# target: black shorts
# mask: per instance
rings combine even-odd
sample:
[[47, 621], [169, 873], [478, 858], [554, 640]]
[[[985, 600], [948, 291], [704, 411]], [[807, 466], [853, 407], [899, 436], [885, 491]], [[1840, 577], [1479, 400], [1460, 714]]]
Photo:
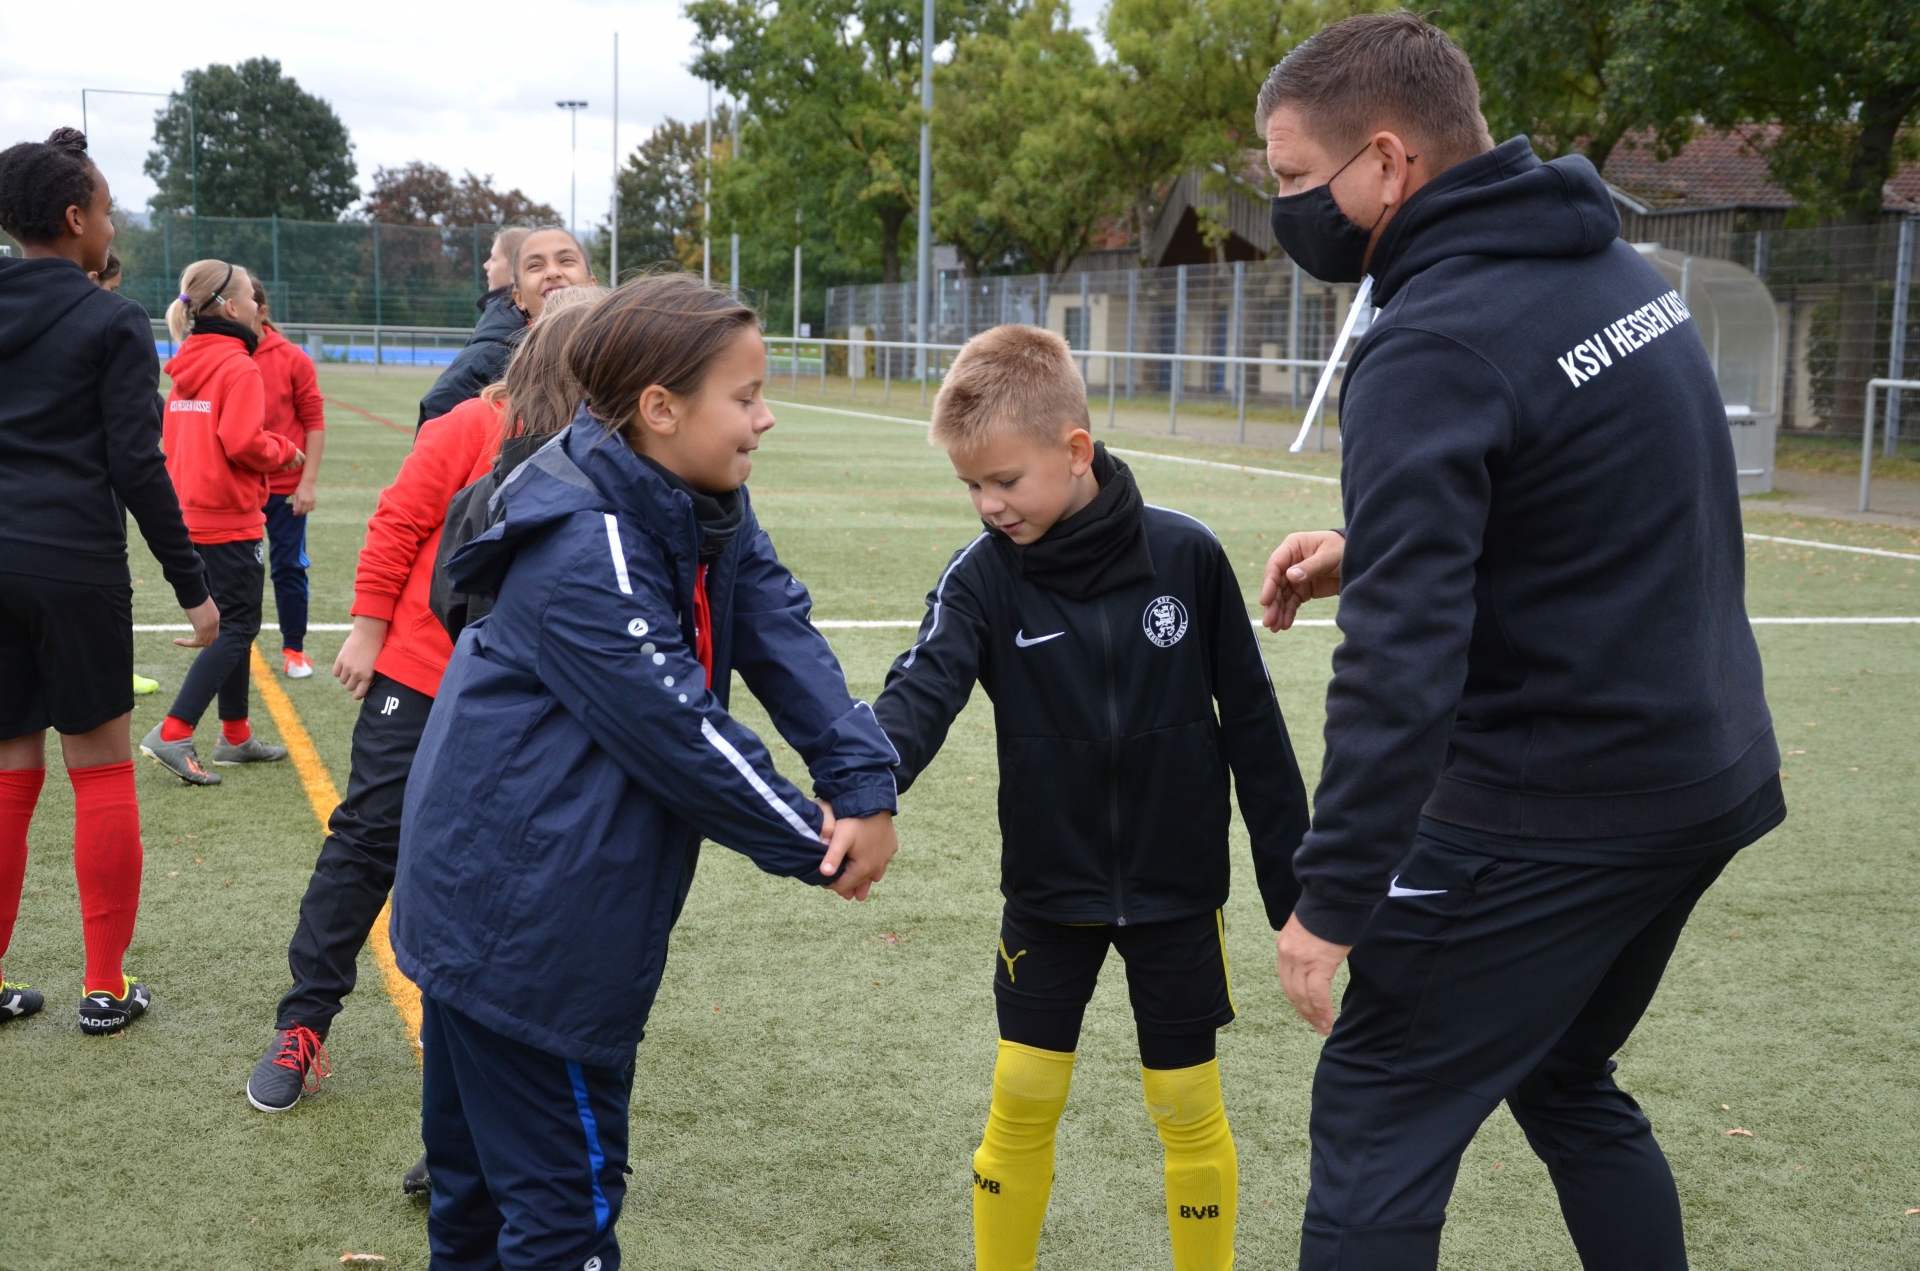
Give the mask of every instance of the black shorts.
[[1190, 1067], [1215, 1057], [1215, 1031], [1236, 1018], [1224, 945], [1224, 920], [1219, 910], [1170, 921], [1125, 926], [1061, 924], [1034, 919], [1008, 905], [1004, 913], [993, 983], [1002, 1038], [1040, 1049], [1064, 1052], [1075, 1051], [1083, 1015], [1110, 946], [1123, 957], [1144, 1067], [1158, 1069]]
[[132, 595], [131, 584], [85, 584], [0, 572], [0, 740], [22, 736], [51, 727], [63, 735], [83, 734], [133, 710], [132, 680], [133, 668]]

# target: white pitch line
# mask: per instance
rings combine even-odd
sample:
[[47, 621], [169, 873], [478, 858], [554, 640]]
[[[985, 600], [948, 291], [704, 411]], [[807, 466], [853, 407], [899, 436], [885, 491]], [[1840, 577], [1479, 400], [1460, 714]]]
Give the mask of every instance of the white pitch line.
[[[1108, 453], [1129, 457], [1138, 457], [1249, 474], [1270, 476], [1338, 486], [1340, 479], [1333, 477], [1210, 461], [1155, 452], [1114, 447], [1109, 444]], [[872, 420], [905, 424], [925, 428], [929, 426], [926, 421], [766, 398], [769, 404]]]
[[1810, 548], [1876, 556], [1920, 561], [1920, 554], [1817, 541], [1747, 533], [1745, 539], [1785, 544]]

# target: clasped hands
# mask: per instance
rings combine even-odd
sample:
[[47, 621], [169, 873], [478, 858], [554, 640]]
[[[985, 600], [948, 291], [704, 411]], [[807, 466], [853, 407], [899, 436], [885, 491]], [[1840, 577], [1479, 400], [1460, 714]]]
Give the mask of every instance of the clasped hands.
[[836, 818], [828, 801], [815, 799], [822, 814], [821, 841], [828, 849], [820, 865], [820, 872], [831, 879], [827, 887], [844, 898], [860, 901], [867, 900], [873, 883], [881, 880], [898, 847], [892, 813], [885, 811], [861, 818]]

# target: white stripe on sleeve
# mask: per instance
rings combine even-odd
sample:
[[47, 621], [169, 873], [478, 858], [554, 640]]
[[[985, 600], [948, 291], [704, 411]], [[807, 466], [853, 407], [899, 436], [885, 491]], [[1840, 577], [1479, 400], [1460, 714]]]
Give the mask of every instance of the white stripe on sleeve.
[[911, 667], [916, 660], [919, 649], [929, 641], [937, 631], [944, 601], [944, 590], [950, 576], [976, 546], [990, 536], [983, 533], [959, 553], [959, 554], [943, 573], [936, 588], [934, 602], [932, 606], [932, 620], [924, 636], [910, 649], [902, 667]]
[[607, 537], [613, 564], [619, 588], [622, 594], [632, 595], [632, 590], [617, 520], [614, 514], [604, 514]]
[[816, 842], [819, 837], [794, 810], [781, 799], [754, 769], [747, 759], [706, 719], [702, 718], [701, 729], [704, 736], [748, 782], [757, 793], [803, 837]]

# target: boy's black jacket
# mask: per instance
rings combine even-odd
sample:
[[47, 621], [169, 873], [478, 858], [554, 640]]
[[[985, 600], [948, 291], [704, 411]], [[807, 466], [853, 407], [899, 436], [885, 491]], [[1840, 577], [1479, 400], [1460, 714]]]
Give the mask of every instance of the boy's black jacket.
[[1522, 136], [1448, 170], [1415, 194], [1384, 232], [1371, 265], [1382, 310], [1353, 355], [1341, 399], [1346, 545], [1323, 766], [1312, 829], [1296, 858], [1302, 925], [1328, 941], [1353, 944], [1413, 841], [1420, 816], [1521, 842], [1529, 859], [1631, 865], [1632, 839], [1703, 824], [1737, 806], [1778, 771], [1778, 755], [1744, 597], [1744, 541], [1727, 417], [1700, 334], [1680, 297], [1619, 233], [1610, 192], [1584, 157], [1539, 162]]
[[[1304, 787], [1236, 579], [1220, 543], [1204, 525], [1184, 514], [1141, 504], [1130, 472], [1101, 447], [1095, 453], [1101, 497], [1024, 550], [991, 529], [955, 555], [930, 597], [917, 643], [894, 663], [874, 711], [902, 758], [894, 773], [902, 792], [927, 767], [979, 681], [994, 703], [1000, 773], [999, 812], [1003, 842], [1002, 890], [1009, 903], [1038, 918], [1065, 923], [1138, 923], [1179, 918], [1222, 906], [1229, 892], [1229, 770], [1250, 835], [1258, 884], [1272, 925], [1283, 925], [1298, 894], [1289, 863], [1308, 823]], [[1074, 580], [1088, 576], [1107, 583], [1090, 596]]]
[[0, 570], [90, 585], [128, 585], [125, 512], [131, 512], [182, 608], [193, 608], [208, 598], [202, 563], [188, 536], [161, 449], [159, 367], [149, 316], [136, 302], [98, 287], [76, 263], [58, 257], [0, 261]]

